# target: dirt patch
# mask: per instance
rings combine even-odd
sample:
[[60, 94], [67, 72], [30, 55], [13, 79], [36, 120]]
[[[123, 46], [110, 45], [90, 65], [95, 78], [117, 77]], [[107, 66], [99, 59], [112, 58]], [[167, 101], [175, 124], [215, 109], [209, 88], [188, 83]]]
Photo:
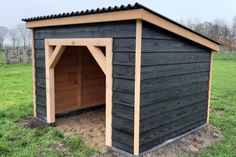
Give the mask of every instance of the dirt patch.
[[41, 129], [45, 127], [46, 127], [46, 123], [39, 120], [35, 118], [31, 118], [33, 117], [29, 118], [24, 118], [19, 121], [19, 122], [23, 127], [32, 129], [37, 128]]
[[[180, 139], [175, 142], [165, 146], [154, 152], [144, 155], [144, 157], [177, 157], [182, 155], [186, 155], [190, 157], [192, 157], [196, 156], [197, 152], [202, 149], [214, 144], [224, 138], [222, 134], [218, 129], [213, 126], [209, 125], [207, 125], [207, 126], [199, 130]], [[116, 153], [107, 152], [96, 156], [97, 157], [123, 157], [123, 156]]]
[[95, 148], [101, 150], [101, 152], [105, 152], [106, 151], [105, 140], [105, 110], [103, 109], [98, 109], [100, 110], [93, 111], [70, 117], [62, 118], [57, 119], [57, 125], [60, 130], [66, 135], [80, 135], [84, 137], [85, 141], [90, 147]]

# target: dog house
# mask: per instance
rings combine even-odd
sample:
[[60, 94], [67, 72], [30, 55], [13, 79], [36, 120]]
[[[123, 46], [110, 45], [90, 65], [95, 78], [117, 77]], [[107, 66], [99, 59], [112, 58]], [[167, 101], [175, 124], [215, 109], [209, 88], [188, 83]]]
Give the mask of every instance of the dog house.
[[168, 143], [208, 123], [210, 99], [212, 52], [219, 51], [219, 43], [201, 35], [137, 3], [133, 5], [113, 7], [54, 15], [23, 19], [26, 23], [26, 27], [33, 30], [33, 72], [34, 94], [34, 116], [48, 123], [54, 123], [56, 114], [105, 104], [106, 120], [106, 144], [109, 148], [135, 155], [139, 155]]

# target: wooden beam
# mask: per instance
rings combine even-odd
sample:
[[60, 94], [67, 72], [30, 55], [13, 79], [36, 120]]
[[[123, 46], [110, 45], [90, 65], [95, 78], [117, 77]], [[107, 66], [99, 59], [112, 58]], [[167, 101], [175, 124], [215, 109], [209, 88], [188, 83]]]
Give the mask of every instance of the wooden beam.
[[207, 123], [209, 123], [210, 110], [211, 96], [211, 91], [212, 77], [212, 71], [213, 57], [213, 52], [211, 52], [210, 59], [210, 67], [209, 76], [209, 80], [208, 95], [208, 103], [207, 118]]
[[140, 130], [139, 132], [140, 124], [140, 97], [141, 75], [141, 54], [142, 36], [142, 20], [137, 20], [136, 25], [136, 40], [135, 57], [135, 84], [134, 101], [134, 155], [139, 155], [139, 138]]
[[112, 49], [112, 40], [111, 38], [109, 42], [107, 42], [106, 51], [106, 145], [108, 146], [112, 146], [112, 81], [113, 83], [112, 78], [112, 58], [113, 54]]
[[31, 32], [32, 34], [32, 40], [31, 38], [32, 42], [32, 46], [31, 44], [32, 48], [32, 52], [31, 56], [32, 60], [32, 75], [33, 91], [33, 99], [34, 113], [34, 117], [38, 116], [36, 114], [36, 89], [35, 85], [36, 81], [35, 76], [35, 43], [34, 36], [34, 32], [33, 28]]
[[47, 122], [50, 123], [54, 123], [55, 121], [55, 91], [54, 68], [50, 68], [49, 61], [49, 60], [51, 57], [53, 51], [53, 47], [48, 44], [48, 40], [45, 40], [45, 54], [46, 72], [46, 93], [47, 101], [46, 99], [47, 105]]
[[131, 10], [128, 10], [115, 12], [103, 13], [87, 15], [80, 16], [76, 16], [60, 18], [50, 19], [34, 21], [27, 22], [26, 25], [27, 28], [43, 27], [54, 26], [69, 25], [78, 24], [93, 23], [104, 22], [117, 21], [126, 20], [130, 20], [138, 18], [140, 18], [140, 10], [142, 9], [135, 9]]
[[[34, 21], [26, 22], [26, 27], [28, 28], [47, 27], [52, 26], [71, 25], [80, 24], [105, 22], [114, 21], [134, 20], [141, 19], [164, 29], [174, 33], [178, 35], [188, 39], [199, 44], [207, 47], [213, 50], [218, 52], [220, 49], [220, 45], [197, 34], [168, 20], [162, 17], [150, 12], [145, 10], [146, 9], [132, 9], [134, 10], [129, 10], [113, 12], [105, 13], [94, 14], [88, 15], [76, 16], [60, 18], [49, 19]], [[96, 45], [94, 46], [98, 46], [100, 45]]]
[[61, 45], [57, 45], [55, 49], [52, 54], [52, 55], [49, 60], [49, 66], [50, 68], [54, 68], [59, 60], [64, 51], [66, 47]]
[[105, 74], [106, 74], [106, 58], [103, 53], [100, 49], [100, 48], [94, 46], [88, 45], [87, 47], [94, 58], [98, 64]]
[[66, 39], [50, 39], [48, 40], [48, 44], [52, 46], [62, 45], [67, 46], [85, 46], [89, 45], [94, 46], [102, 46], [106, 45], [106, 43], [110, 41], [110, 38], [86, 38], [80, 39], [68, 38]]

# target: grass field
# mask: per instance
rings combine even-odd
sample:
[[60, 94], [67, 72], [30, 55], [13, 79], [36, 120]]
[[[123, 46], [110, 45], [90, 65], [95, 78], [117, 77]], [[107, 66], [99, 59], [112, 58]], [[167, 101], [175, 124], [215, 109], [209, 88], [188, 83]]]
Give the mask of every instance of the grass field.
[[[13, 156], [17, 157], [40, 156], [76, 156], [83, 157], [90, 156], [98, 151], [91, 149], [85, 145], [83, 140], [81, 137], [69, 136], [64, 136], [55, 128], [50, 127], [42, 129], [28, 129], [21, 126], [18, 121], [22, 118], [32, 116], [33, 111], [32, 98], [32, 86], [31, 65], [0, 65], [0, 156]], [[204, 157], [236, 157], [236, 57], [231, 57], [216, 55], [218, 56], [214, 56], [212, 89], [212, 100], [211, 104], [212, 110], [210, 118], [210, 122], [224, 132], [225, 139], [219, 143], [207, 149], [201, 151], [197, 156]], [[63, 143], [63, 147], [62, 152], [55, 148], [58, 146]]]

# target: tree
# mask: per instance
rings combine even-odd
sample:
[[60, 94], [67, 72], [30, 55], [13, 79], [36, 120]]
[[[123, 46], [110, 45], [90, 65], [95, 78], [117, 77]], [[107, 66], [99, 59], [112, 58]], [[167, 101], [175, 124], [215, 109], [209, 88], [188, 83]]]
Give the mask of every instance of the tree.
[[12, 43], [13, 48], [16, 48], [17, 42], [19, 42], [19, 35], [17, 29], [11, 29], [9, 32], [9, 36]]
[[23, 24], [19, 24], [18, 26], [17, 24], [16, 30], [18, 31], [20, 39], [23, 43], [24, 48], [26, 48], [29, 38], [30, 32], [28, 29], [27, 30]]
[[4, 42], [7, 36], [8, 32], [8, 28], [3, 26], [0, 26], [0, 48], [2, 48], [4, 44]]

